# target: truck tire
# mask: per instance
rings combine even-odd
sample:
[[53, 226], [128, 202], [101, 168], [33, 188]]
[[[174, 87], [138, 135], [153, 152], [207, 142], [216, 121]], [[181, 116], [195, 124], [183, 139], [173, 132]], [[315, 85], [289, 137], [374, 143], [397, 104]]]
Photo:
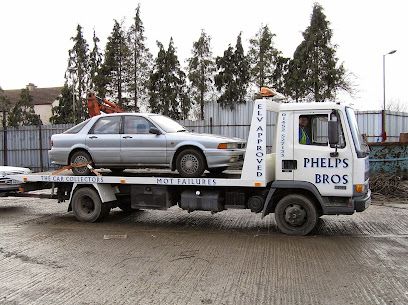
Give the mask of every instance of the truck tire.
[[204, 173], [205, 167], [205, 158], [200, 152], [195, 149], [185, 149], [178, 154], [176, 161], [176, 167], [180, 175], [187, 178], [200, 177]]
[[76, 219], [82, 222], [93, 222], [100, 221], [108, 215], [110, 211], [110, 205], [104, 204], [101, 200], [98, 193], [92, 188], [88, 187], [84, 187], [75, 191], [72, 198], [72, 210]]
[[[70, 164], [77, 163], [87, 163], [92, 162], [92, 158], [91, 157], [87, 152], [83, 150], [79, 150], [72, 154], [71, 158], [70, 159]], [[84, 167], [73, 167], [72, 170], [73, 174], [79, 176], [87, 176], [91, 174], [91, 172], [86, 166]]]
[[318, 220], [318, 213], [316, 207], [308, 197], [298, 194], [292, 194], [284, 197], [279, 201], [275, 209], [275, 220], [280, 231], [285, 234], [292, 235], [306, 235], [314, 229]]

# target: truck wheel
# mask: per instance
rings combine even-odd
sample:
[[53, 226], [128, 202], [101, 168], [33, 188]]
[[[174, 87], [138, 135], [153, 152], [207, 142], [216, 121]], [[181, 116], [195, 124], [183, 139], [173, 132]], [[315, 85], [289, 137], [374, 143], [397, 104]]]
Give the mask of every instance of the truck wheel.
[[74, 215], [79, 221], [86, 222], [93, 222], [100, 221], [108, 215], [110, 211], [110, 206], [102, 203], [102, 202], [98, 194], [93, 188], [88, 187], [84, 187], [79, 189], [73, 194], [72, 201], [72, 208]]
[[176, 160], [176, 167], [180, 175], [187, 178], [198, 177], [202, 176], [205, 169], [205, 159], [201, 153], [194, 149], [186, 149], [179, 153]]
[[282, 198], [278, 203], [275, 209], [275, 219], [278, 227], [281, 232], [290, 235], [306, 235], [313, 230], [317, 223], [318, 217], [318, 213], [316, 208], [312, 201], [307, 196], [296, 194], [288, 195]]
[[[81, 150], [76, 152], [71, 156], [70, 160], [70, 164], [77, 163], [87, 163], [92, 162], [92, 160], [90, 156], [86, 151]], [[86, 176], [91, 174], [91, 171], [85, 166], [83, 167], [73, 167], [72, 170], [73, 174], [79, 176]]]

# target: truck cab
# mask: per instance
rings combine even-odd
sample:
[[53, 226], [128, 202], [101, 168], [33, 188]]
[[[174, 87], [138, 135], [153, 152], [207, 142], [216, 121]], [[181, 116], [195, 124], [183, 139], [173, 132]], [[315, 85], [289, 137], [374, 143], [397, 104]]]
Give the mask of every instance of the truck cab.
[[[317, 209], [317, 217], [324, 215], [347, 214], [364, 211], [370, 203], [368, 147], [364, 142], [359, 132], [356, 118], [353, 109], [339, 103], [277, 103], [273, 101], [267, 101], [268, 110], [276, 112], [277, 118], [276, 129], [272, 151], [274, 166], [268, 166], [274, 170], [270, 184], [270, 191], [265, 201], [264, 216], [271, 212], [275, 212], [275, 218], [280, 218], [281, 225], [285, 227], [288, 234], [301, 228], [307, 216], [306, 208], [302, 202], [309, 200]], [[288, 196], [293, 198], [288, 201], [284, 208], [277, 209], [279, 202]]]
[[[365, 209], [369, 201], [368, 172], [369, 174], [368, 148], [364, 143], [358, 129], [356, 118], [352, 108], [337, 103], [304, 103], [302, 104], [281, 104], [280, 110], [278, 114], [277, 131], [275, 146], [276, 150], [275, 184], [288, 182], [292, 185], [298, 185], [311, 191], [318, 191], [322, 199], [323, 214], [353, 213], [355, 211], [361, 211]], [[335, 135], [332, 141], [328, 135]]]

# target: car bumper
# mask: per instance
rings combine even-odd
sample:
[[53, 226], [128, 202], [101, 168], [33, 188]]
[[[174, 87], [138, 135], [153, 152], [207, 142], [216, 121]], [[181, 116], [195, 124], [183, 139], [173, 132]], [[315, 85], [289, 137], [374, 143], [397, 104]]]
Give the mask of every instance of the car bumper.
[[354, 206], [356, 212], [361, 212], [368, 208], [370, 206], [371, 202], [371, 190], [369, 189], [367, 193], [364, 195], [360, 197], [355, 197], [353, 198]]
[[245, 150], [236, 149], [234, 150], [229, 150], [216, 149], [212, 150], [208, 150], [204, 152], [205, 156], [206, 156], [208, 168], [225, 167], [235, 166], [242, 165], [245, 153]]
[[54, 148], [48, 151], [49, 160], [51, 161], [51, 164], [62, 165], [66, 165], [68, 160], [69, 153], [68, 152], [64, 150], [61, 150], [55, 149]]
[[18, 190], [21, 184], [14, 184], [0, 183], [0, 192], [18, 191], [16, 190]]

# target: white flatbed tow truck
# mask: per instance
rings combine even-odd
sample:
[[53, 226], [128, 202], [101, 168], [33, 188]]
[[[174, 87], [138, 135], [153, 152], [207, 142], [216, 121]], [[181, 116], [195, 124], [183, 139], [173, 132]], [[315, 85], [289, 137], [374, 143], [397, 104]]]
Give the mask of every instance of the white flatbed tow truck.
[[[111, 208], [118, 207], [126, 211], [138, 209], [158, 209], [165, 210], [175, 204], [187, 211], [203, 210], [215, 213], [229, 209], [248, 209], [255, 213], [261, 213], [262, 217], [274, 212], [278, 228], [285, 234], [298, 235], [306, 235], [314, 229], [320, 216], [341, 214], [346, 215], [364, 211], [370, 204], [370, 191], [368, 183], [368, 154], [358, 130], [357, 122], [352, 109], [344, 105], [336, 103], [281, 103], [266, 97], [254, 101], [254, 108], [242, 171], [229, 172], [216, 176], [206, 176], [194, 178], [183, 178], [169, 171], [131, 171], [121, 176], [100, 175], [90, 176], [75, 176], [71, 174], [61, 174], [41, 173], [22, 175], [13, 175], [9, 178], [23, 182], [22, 187], [30, 190], [30, 185], [52, 184], [57, 188], [58, 202], [67, 200], [69, 204], [68, 211], [72, 210], [76, 218], [81, 221], [93, 222], [101, 220], [109, 214]], [[271, 153], [267, 154], [266, 135], [273, 129], [268, 129], [266, 124], [267, 110], [277, 113], [277, 124]], [[306, 117], [308, 121], [308, 126], [300, 126], [299, 122]]]

